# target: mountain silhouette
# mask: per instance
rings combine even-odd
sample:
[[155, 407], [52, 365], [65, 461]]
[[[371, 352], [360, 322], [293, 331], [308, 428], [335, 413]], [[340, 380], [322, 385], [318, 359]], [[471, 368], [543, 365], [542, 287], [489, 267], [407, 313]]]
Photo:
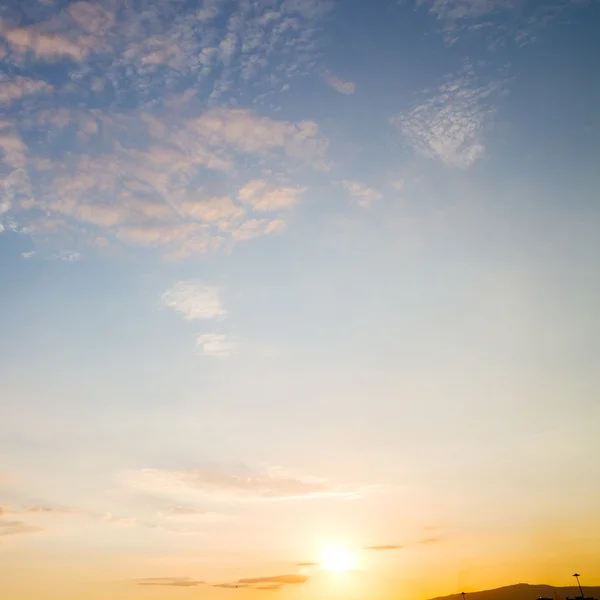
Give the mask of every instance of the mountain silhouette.
[[[548, 585], [534, 585], [522, 583], [513, 585], [507, 586], [494, 589], [465, 593], [465, 600], [536, 600], [539, 598], [545, 598], [561, 600], [565, 600], [565, 598], [575, 598], [581, 596], [578, 586], [556, 587]], [[600, 599], [600, 587], [596, 586], [583, 586], [583, 591], [586, 598], [591, 598]], [[432, 600], [463, 600], [461, 593], [454, 594], [430, 599]]]

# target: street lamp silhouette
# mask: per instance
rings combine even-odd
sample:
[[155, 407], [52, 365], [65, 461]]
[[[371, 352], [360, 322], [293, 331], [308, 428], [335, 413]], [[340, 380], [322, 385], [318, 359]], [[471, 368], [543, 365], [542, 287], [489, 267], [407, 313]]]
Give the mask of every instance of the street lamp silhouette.
[[579, 588], [582, 600], [584, 599], [584, 594], [579, 580], [580, 574], [576, 573], [572, 576], [575, 577]]

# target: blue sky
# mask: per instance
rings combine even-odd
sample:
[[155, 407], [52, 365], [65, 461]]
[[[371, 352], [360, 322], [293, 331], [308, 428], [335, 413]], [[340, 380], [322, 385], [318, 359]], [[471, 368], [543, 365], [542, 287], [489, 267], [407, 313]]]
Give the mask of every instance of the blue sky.
[[[90, 596], [141, 598], [170, 586], [233, 595], [236, 580], [250, 593], [426, 596], [520, 581], [523, 565], [540, 581], [562, 584], [561, 571], [591, 569], [598, 549], [598, 381], [600, 214], [598, 198], [598, 1], [407, 0], [403, 1], [245, 0], [5, 3], [0, 12], [0, 181], [0, 381], [0, 551], [12, 570], [2, 581], [16, 599]], [[345, 547], [359, 566], [353, 585], [328, 582], [315, 566], [329, 547]]]

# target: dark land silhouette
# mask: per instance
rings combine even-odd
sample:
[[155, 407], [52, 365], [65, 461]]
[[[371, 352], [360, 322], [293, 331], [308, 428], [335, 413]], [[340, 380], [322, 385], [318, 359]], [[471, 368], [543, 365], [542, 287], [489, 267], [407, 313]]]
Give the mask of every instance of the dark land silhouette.
[[[547, 598], [553, 600], [564, 600], [567, 598], [581, 598], [581, 592], [577, 586], [557, 587], [546, 585], [533, 585], [522, 583], [489, 590], [470, 592], [465, 592], [465, 600], [536, 600], [539, 598]], [[600, 586], [587, 586], [583, 585], [583, 591], [586, 599], [592, 598], [600, 600]], [[430, 599], [432, 600], [464, 600], [460, 592], [455, 594]]]

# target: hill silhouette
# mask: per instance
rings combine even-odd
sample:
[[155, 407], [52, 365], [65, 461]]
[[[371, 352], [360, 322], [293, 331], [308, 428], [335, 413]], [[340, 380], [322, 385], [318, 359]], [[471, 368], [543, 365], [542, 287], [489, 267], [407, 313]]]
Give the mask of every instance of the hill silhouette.
[[[536, 600], [542, 597], [560, 600], [564, 600], [568, 597], [572, 598], [581, 596], [578, 586], [556, 587], [548, 585], [534, 585], [521, 583], [494, 589], [466, 593], [466, 600]], [[600, 600], [600, 587], [596, 586], [583, 586], [583, 590], [586, 598], [595, 598]], [[446, 596], [438, 597], [430, 600], [462, 600], [462, 595], [459, 593]]]

